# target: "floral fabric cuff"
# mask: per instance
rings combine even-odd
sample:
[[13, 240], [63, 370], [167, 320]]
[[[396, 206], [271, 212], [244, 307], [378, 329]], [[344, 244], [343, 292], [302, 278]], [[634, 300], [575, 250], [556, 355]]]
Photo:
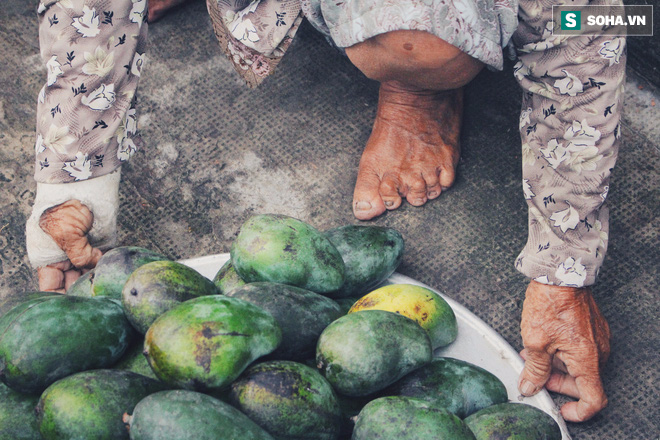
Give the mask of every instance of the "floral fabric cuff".
[[232, 63], [234, 67], [250, 88], [258, 86], [268, 75], [272, 74], [289, 47], [302, 21], [302, 14], [299, 0], [254, 0], [246, 8], [240, 9], [239, 2], [232, 0], [207, 0], [207, 6], [216, 36], [222, 50]]

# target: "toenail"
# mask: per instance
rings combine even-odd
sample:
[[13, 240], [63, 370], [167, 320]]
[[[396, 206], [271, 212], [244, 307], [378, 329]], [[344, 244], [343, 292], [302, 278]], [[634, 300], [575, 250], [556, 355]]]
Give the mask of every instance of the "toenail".
[[392, 207], [394, 204], [394, 202], [390, 201], [385, 201], [384, 203], [386, 207]]
[[355, 206], [356, 210], [361, 211], [363, 211], [371, 209], [371, 203], [364, 201], [358, 201], [360, 202], [356, 202]]
[[421, 204], [425, 203], [425, 199], [421, 198], [418, 198], [413, 200], [414, 204]]
[[431, 198], [435, 197], [439, 195], [439, 192], [437, 191], [431, 191], [430, 193], [429, 191], [428, 197]]

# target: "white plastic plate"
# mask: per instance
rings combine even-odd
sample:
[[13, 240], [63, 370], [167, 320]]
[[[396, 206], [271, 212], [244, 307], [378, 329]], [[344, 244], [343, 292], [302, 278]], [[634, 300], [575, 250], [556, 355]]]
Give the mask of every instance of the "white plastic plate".
[[[395, 273], [383, 284], [412, 284], [422, 286], [430, 289], [442, 296], [454, 310], [458, 324], [458, 335], [457, 340], [448, 346], [435, 351], [435, 356], [451, 357], [463, 360], [479, 366], [497, 376], [506, 385], [510, 402], [522, 402], [536, 407], [551, 415], [557, 422], [562, 430], [563, 440], [571, 439], [564, 421], [548, 392], [544, 390], [532, 397], [522, 397], [517, 390], [518, 377], [523, 368], [524, 363], [517, 352], [493, 329], [462, 305], [434, 289], [408, 277]], [[229, 260], [229, 254], [219, 254], [180, 261], [193, 268], [211, 280], [224, 263]]]

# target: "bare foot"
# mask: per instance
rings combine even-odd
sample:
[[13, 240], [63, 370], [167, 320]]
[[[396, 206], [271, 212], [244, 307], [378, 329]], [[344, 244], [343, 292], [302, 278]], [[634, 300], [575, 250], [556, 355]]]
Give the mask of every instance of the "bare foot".
[[162, 18], [171, 9], [184, 3], [189, 0], [149, 0], [148, 7], [148, 22], [153, 23], [158, 20]]
[[404, 197], [412, 206], [420, 206], [437, 197], [454, 183], [456, 168], [460, 153], [459, 138], [462, 115], [463, 97], [462, 88], [442, 92], [409, 88], [398, 82], [381, 82], [377, 114], [371, 134], [361, 158], [353, 202], [354, 215], [361, 220], [368, 220], [400, 206]]

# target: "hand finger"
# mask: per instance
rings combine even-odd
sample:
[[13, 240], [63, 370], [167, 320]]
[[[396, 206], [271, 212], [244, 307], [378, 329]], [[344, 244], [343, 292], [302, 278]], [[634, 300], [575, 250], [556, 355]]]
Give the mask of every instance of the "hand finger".
[[75, 267], [80, 268], [95, 267], [102, 255], [102, 251], [97, 248], [92, 247], [86, 236], [85, 236], [72, 240], [68, 241], [63, 249]]
[[579, 392], [580, 400], [577, 402], [570, 402], [561, 407], [562, 416], [568, 421], [573, 422], [580, 422], [588, 420], [601, 410], [607, 406], [608, 401], [603, 389], [599, 375], [593, 376], [576, 377], [575, 382]]
[[526, 352], [526, 359], [524, 368], [520, 376], [518, 386], [519, 391], [525, 396], [531, 396], [539, 392], [543, 387], [549, 378], [551, 373], [552, 365], [552, 356], [544, 350], [533, 350], [528, 348]]
[[80, 278], [81, 274], [78, 270], [69, 270], [64, 272], [64, 285], [66, 290], [68, 290], [71, 285], [79, 278]]
[[[564, 362], [556, 355], [553, 357], [552, 364], [552, 372], [568, 373], [567, 367], [566, 366]], [[525, 361], [527, 358], [527, 349], [523, 349], [519, 354]]]
[[46, 266], [37, 269], [39, 281], [39, 291], [51, 291], [59, 293], [64, 293], [65, 285], [64, 271], [60, 269], [50, 266]]
[[547, 390], [561, 394], [579, 399], [580, 395], [574, 378], [568, 374], [559, 373], [553, 372], [550, 377], [545, 386]]

